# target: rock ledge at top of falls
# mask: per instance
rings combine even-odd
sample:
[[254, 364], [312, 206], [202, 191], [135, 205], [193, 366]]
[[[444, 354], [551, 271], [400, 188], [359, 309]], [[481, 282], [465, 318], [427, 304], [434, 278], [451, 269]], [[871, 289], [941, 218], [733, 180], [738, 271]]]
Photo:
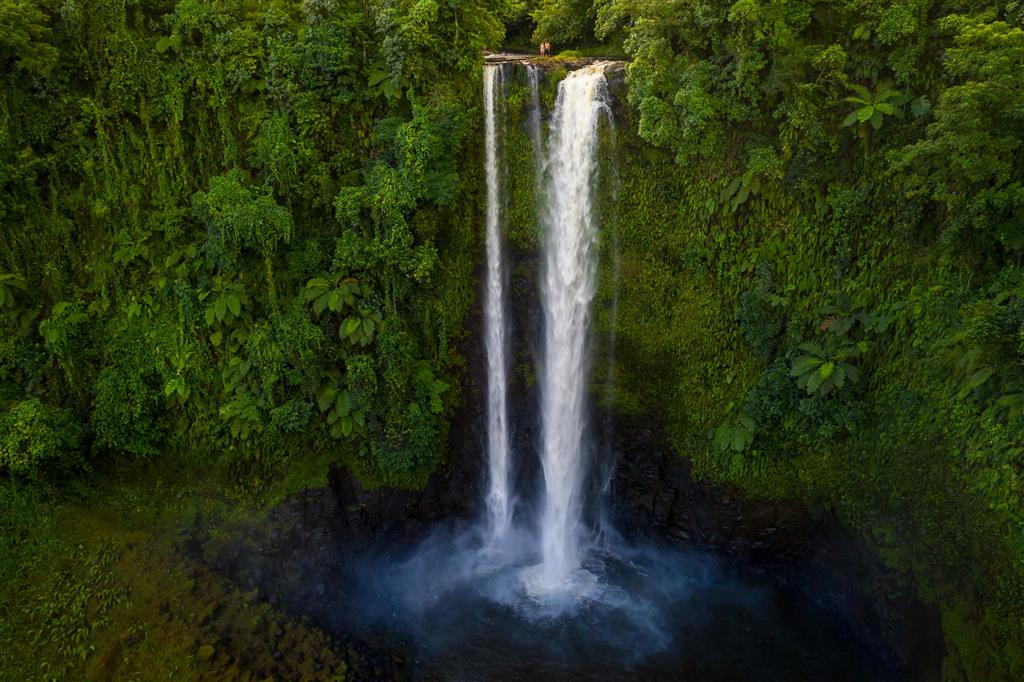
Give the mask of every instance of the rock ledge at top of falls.
[[611, 69], [624, 69], [628, 61], [614, 58], [590, 57], [541, 56], [535, 54], [497, 52], [484, 54], [485, 63], [494, 64], [512, 63], [533, 65], [543, 69], [551, 70], [561, 68], [572, 70], [578, 69], [601, 62], [609, 63]]

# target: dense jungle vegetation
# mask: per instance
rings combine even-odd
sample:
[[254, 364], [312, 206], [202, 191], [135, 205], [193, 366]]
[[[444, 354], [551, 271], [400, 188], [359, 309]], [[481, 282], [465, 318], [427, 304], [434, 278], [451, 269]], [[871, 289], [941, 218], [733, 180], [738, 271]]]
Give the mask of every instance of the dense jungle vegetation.
[[[448, 422], [459, 400], [466, 315], [477, 294], [482, 206], [480, 75], [483, 49], [551, 40], [558, 50], [629, 56], [627, 109], [609, 151], [616, 186], [605, 194], [604, 257], [599, 325], [616, 333], [615, 410], [656, 417], [701, 476], [756, 497], [796, 499], [858, 531], [943, 617], [946, 680], [1024, 680], [1024, 80], [1024, 3], [980, 0], [539, 0], [0, 0], [0, 329], [0, 650], [24, 652], [0, 664], [0, 677], [101, 675], [86, 660], [129, 597], [110, 571], [142, 560], [97, 543], [110, 527], [80, 518], [84, 508], [130, 509], [159, 526], [147, 472], [214, 485], [232, 500], [265, 506], [304, 486], [322, 484], [329, 466], [348, 466], [368, 486], [419, 487], [446, 456]], [[512, 238], [524, 249], [536, 243], [531, 166], [512, 159]], [[193, 654], [157, 645], [135, 663]], [[509, 144], [510, 155], [532, 153], [522, 130]], [[76, 607], [58, 618], [57, 600]]]

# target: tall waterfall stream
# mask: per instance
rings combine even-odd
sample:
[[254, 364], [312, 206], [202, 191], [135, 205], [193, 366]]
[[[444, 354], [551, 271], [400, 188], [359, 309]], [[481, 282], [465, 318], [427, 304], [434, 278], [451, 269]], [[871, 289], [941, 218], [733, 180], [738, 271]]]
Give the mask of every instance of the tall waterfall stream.
[[543, 355], [540, 368], [542, 444], [541, 457], [544, 479], [544, 492], [539, 523], [541, 542], [541, 563], [529, 579], [532, 593], [545, 593], [567, 586], [586, 589], [593, 576], [579, 570], [581, 561], [583, 484], [588, 467], [588, 343], [592, 304], [597, 289], [597, 226], [594, 218], [593, 183], [597, 172], [598, 126], [603, 118], [610, 119], [603, 63], [573, 72], [561, 82], [551, 124], [551, 140], [547, 169], [547, 197], [542, 224], [545, 231], [542, 272], [542, 299], [544, 311]]

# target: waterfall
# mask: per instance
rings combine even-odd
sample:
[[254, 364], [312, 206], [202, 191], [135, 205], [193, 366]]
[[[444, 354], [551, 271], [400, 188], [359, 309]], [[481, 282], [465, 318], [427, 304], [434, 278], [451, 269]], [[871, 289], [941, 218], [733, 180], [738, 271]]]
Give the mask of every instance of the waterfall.
[[486, 502], [488, 517], [487, 533], [491, 542], [496, 541], [506, 534], [511, 524], [512, 502], [510, 487], [510, 455], [509, 420], [507, 400], [508, 346], [505, 313], [505, 288], [506, 284], [502, 240], [502, 207], [499, 138], [499, 118], [504, 91], [502, 65], [485, 65], [484, 72], [485, 141], [485, 168], [487, 192], [486, 227], [486, 254], [487, 262], [484, 331], [487, 366], [487, 445], [489, 481]]
[[588, 330], [597, 281], [597, 229], [593, 213], [594, 182], [598, 169], [598, 130], [600, 119], [609, 112], [604, 64], [597, 64], [572, 73], [560, 83], [552, 120], [548, 165], [548, 190], [543, 218], [546, 232], [542, 279], [544, 326], [541, 375], [542, 466], [546, 491], [540, 516], [542, 561], [534, 577], [542, 589], [553, 589], [569, 581], [580, 564], [582, 485], [586, 473], [588, 444], [586, 440], [588, 359]]

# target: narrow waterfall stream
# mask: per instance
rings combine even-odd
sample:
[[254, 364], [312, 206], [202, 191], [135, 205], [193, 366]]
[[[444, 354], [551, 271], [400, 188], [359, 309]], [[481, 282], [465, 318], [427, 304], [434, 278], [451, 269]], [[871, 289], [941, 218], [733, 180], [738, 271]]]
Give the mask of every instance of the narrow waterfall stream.
[[485, 169], [487, 188], [486, 229], [486, 271], [484, 337], [487, 362], [487, 439], [488, 477], [487, 509], [489, 542], [493, 544], [506, 536], [511, 523], [510, 454], [507, 393], [508, 387], [507, 333], [505, 316], [506, 304], [506, 277], [504, 264], [499, 133], [502, 126], [499, 120], [503, 98], [503, 65], [486, 65], [484, 72], [485, 143]]

